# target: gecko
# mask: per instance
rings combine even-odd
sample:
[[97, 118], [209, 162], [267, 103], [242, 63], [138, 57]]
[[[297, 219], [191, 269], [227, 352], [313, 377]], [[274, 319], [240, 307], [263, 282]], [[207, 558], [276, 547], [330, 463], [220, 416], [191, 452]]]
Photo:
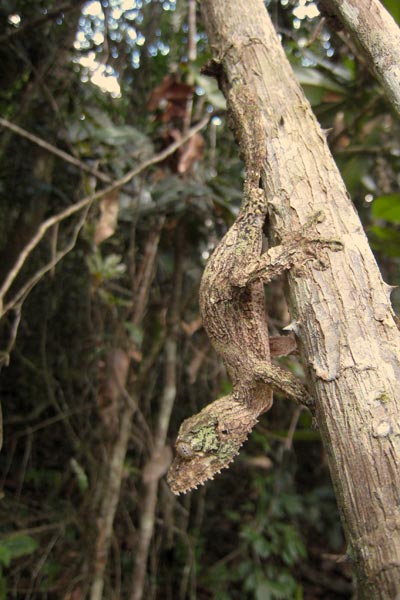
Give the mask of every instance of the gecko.
[[205, 330], [212, 345], [224, 363], [232, 383], [231, 393], [210, 403], [197, 414], [186, 419], [180, 427], [175, 445], [176, 455], [167, 475], [167, 481], [173, 494], [185, 493], [210, 479], [231, 463], [257, 422], [260, 415], [272, 407], [273, 391], [278, 391], [299, 403], [310, 406], [312, 402], [309, 392], [299, 379], [290, 372], [271, 362], [270, 340], [265, 309], [264, 285], [284, 272], [309, 260], [317, 260], [323, 249], [340, 250], [343, 245], [338, 241], [307, 237], [307, 231], [324, 218], [321, 212], [315, 213], [306, 224], [277, 246], [262, 252], [263, 229], [268, 207], [266, 194], [260, 185], [265, 151], [265, 135], [261, 128], [259, 110], [248, 89], [242, 85], [235, 85], [229, 97], [228, 107], [234, 120], [234, 130], [244, 156], [246, 171], [242, 204], [236, 220], [214, 250], [203, 272], [199, 293], [200, 312]]

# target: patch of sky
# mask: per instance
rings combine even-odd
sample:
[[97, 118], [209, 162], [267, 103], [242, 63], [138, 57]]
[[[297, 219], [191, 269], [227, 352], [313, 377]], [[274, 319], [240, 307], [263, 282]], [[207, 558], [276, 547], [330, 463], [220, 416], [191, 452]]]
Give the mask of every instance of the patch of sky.
[[[140, 50], [135, 48], [144, 46], [146, 39], [131, 23], [140, 24], [143, 20], [141, 8], [152, 0], [88, 0], [83, 6], [79, 25], [74, 44], [77, 54], [73, 60], [75, 64], [81, 66], [81, 80], [85, 82], [89, 81], [114, 97], [120, 96], [120, 88], [118, 80], [118, 74], [113, 68], [98, 61], [96, 56], [101, 50], [105, 37], [104, 26], [105, 13], [108, 19], [107, 26], [109, 38], [112, 42], [110, 52], [113, 59], [118, 58], [120, 51], [118, 45], [123, 39], [128, 47], [125, 51], [130, 54], [130, 61], [133, 68], [137, 69], [140, 65]], [[161, 29], [158, 35], [159, 39], [148, 48], [149, 56], [168, 55], [170, 51], [170, 46], [161, 40], [162, 34]], [[165, 11], [176, 11], [176, 0], [160, 0], [160, 4]], [[103, 8], [109, 8], [106, 14]], [[183, 29], [187, 31], [186, 23]]]
[[132, 27], [127, 27], [126, 30], [126, 35], [129, 41], [136, 41], [137, 39], [137, 34], [136, 30]]
[[21, 19], [20, 15], [18, 14], [12, 14], [8, 16], [8, 22], [16, 27], [17, 27], [20, 25]]
[[128, 10], [124, 12], [124, 18], [131, 21], [135, 20], [138, 16], [139, 15], [139, 11], [137, 10]]
[[312, 19], [320, 15], [320, 13], [315, 2], [308, 0], [299, 0], [298, 5], [293, 9], [293, 13], [295, 17], [301, 20], [306, 19], [304, 18]]
[[103, 11], [100, 3], [99, 0], [91, 0], [83, 6], [82, 11], [82, 15], [86, 16], [90, 16], [104, 18]]
[[307, 67], [316, 66], [316, 61], [309, 59], [311, 58], [306, 57], [302, 57], [301, 62], [301, 63], [303, 67]]

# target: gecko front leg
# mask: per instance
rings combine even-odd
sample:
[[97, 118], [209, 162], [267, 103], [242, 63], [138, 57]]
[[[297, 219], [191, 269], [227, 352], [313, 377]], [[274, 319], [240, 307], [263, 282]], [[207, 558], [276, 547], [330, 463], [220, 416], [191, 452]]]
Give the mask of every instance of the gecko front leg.
[[236, 268], [232, 274], [232, 283], [239, 287], [244, 287], [257, 280], [261, 280], [266, 284], [280, 276], [286, 271], [293, 268], [297, 268], [308, 261], [317, 261], [318, 266], [325, 263], [322, 259], [322, 254], [324, 250], [339, 251], [343, 250], [343, 243], [337, 240], [314, 237], [310, 237], [307, 232], [312, 226], [323, 221], [323, 215], [321, 211], [318, 211], [308, 220], [306, 224], [291, 235], [289, 239], [285, 240], [280, 244], [271, 248], [252, 261], [250, 261], [243, 267]]
[[307, 389], [298, 378], [289, 371], [269, 362], [259, 360], [254, 362], [254, 368], [253, 373], [255, 381], [259, 381], [264, 383], [271, 387], [273, 391], [284, 394], [288, 398], [311, 409], [314, 404], [313, 398], [309, 393]]

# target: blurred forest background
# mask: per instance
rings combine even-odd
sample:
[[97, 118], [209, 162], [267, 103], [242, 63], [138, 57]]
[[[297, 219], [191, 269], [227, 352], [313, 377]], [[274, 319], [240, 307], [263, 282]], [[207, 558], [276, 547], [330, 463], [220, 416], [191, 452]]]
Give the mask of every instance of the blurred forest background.
[[[210, 484], [184, 497], [173, 497], [163, 478], [180, 422], [229, 389], [230, 384], [200, 325], [197, 301], [199, 281], [206, 260], [239, 211], [244, 167], [226, 122], [225, 101], [214, 80], [201, 75], [201, 66], [211, 57], [195, 0], [2, 0], [0, 7], [0, 265], [3, 314], [0, 324], [1, 395], [4, 417], [4, 443], [0, 458], [0, 599], [127, 600], [152, 599], [343, 599], [352, 597], [351, 568], [343, 559], [346, 550], [323, 450], [309, 415], [282, 397], [262, 419], [234, 465]], [[386, 283], [399, 284], [400, 230], [400, 126], [353, 41], [320, 16], [316, 3], [309, 0], [268, 0], [266, 4], [294, 70], [320, 122], [365, 227]], [[290, 321], [280, 280], [267, 288], [266, 298], [271, 334], [279, 334]], [[399, 0], [385, 0], [386, 6], [400, 22]], [[297, 358], [289, 357], [282, 362], [301, 376]], [[391, 296], [399, 309], [400, 293]]]

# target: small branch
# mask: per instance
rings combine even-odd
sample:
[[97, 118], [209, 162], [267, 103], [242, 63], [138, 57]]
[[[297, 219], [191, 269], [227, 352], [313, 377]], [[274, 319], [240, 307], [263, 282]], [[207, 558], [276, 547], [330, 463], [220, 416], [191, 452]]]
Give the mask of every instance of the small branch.
[[[85, 211], [75, 227], [70, 242], [61, 250], [56, 253], [51, 260], [35, 273], [16, 293], [11, 300], [4, 305], [0, 318], [13, 309], [20, 309], [27, 296], [33, 288], [41, 279], [46, 273], [54, 269], [55, 266], [74, 248], [80, 232], [85, 222], [90, 205], [88, 204]], [[2, 295], [0, 295], [0, 302], [2, 298]], [[21, 268], [25, 261], [21, 264]]]
[[[187, 0], [188, 4], [188, 57], [189, 65], [195, 61], [197, 56], [196, 39], [196, 33], [197, 29], [196, 22], [196, 0]], [[187, 99], [186, 108], [183, 126], [183, 131], [184, 135], [188, 131], [192, 117], [193, 107], [193, 94], [191, 93]], [[189, 85], [194, 83], [192, 74], [188, 79]]]
[[[148, 159], [130, 171], [124, 176], [107, 187], [92, 194], [86, 197], [57, 214], [44, 221], [40, 226], [36, 234], [21, 252], [14, 266], [8, 274], [3, 283], [0, 289], [0, 318], [6, 314], [15, 304], [15, 300], [3, 307], [5, 296], [18, 275], [29, 256], [43, 238], [46, 233], [50, 228], [87, 207], [104, 196], [128, 183], [132, 179], [147, 168], [162, 161], [173, 153], [196, 133], [205, 127], [209, 121], [210, 116], [206, 116], [196, 125], [189, 130], [188, 133], [179, 140], [175, 142], [159, 153]], [[51, 269], [52, 265], [46, 267], [40, 273], [40, 277], [34, 276], [35, 281], [32, 286], [42, 277], [44, 273]], [[57, 262], [66, 255], [66, 251], [57, 261]], [[17, 297], [22, 296], [18, 292]]]
[[15, 342], [21, 318], [21, 307], [16, 305], [14, 310], [15, 314], [11, 327], [7, 345], [5, 349], [0, 352], [0, 369], [3, 365], [7, 367], [9, 364], [9, 358], [10, 354]]
[[109, 176], [97, 170], [92, 168], [85, 163], [42, 139], [17, 125], [5, 119], [0, 117], [0, 124], [1, 126], [10, 130], [22, 137], [34, 143], [40, 147], [57, 156], [66, 162], [71, 164], [92, 175], [98, 179], [106, 183], [110, 183], [114, 180]]
[[366, 63], [373, 71], [384, 89], [387, 97], [398, 114], [400, 114], [400, 81], [398, 76], [400, 65], [399, 61], [400, 43], [400, 30], [396, 22], [379, 0], [349, 0], [345, 2], [341, 0], [323, 0], [321, 4], [323, 9], [329, 14], [337, 15], [354, 42], [360, 47], [366, 59]]
[[303, 410], [303, 406], [297, 406], [293, 414], [287, 435], [284, 442], [284, 446], [285, 450], [291, 450], [293, 443], [293, 439], [297, 426], [300, 416]]
[[397, 153], [398, 148], [393, 147], [371, 146], [370, 147], [358, 145], [354, 145], [349, 147], [334, 151], [334, 156], [337, 157], [344, 156], [348, 156], [364, 154], [378, 156], [397, 157], [396, 151]]
[[134, 291], [135, 303], [132, 318], [132, 323], [137, 326], [142, 322], [148, 299], [151, 285], [153, 272], [161, 234], [165, 221], [165, 216], [161, 216], [156, 222], [154, 227], [149, 234], [145, 247], [144, 254], [140, 270], [137, 277], [137, 287], [135, 286]]
[[[115, 515], [120, 495], [125, 459], [132, 427], [132, 420], [138, 409], [139, 400], [136, 390], [129, 394], [125, 387], [126, 381], [119, 383], [121, 400], [124, 399], [118, 434], [112, 449], [107, 470], [107, 478], [101, 491], [102, 499], [98, 521], [98, 532], [95, 544], [94, 561], [94, 571], [90, 594], [90, 600], [103, 600], [104, 578], [112, 534]], [[149, 292], [154, 276], [154, 266], [157, 256], [157, 252], [160, 235], [160, 230], [156, 239], [153, 242], [154, 247], [148, 259], [150, 276], [142, 279], [141, 287], [146, 287], [144, 291], [138, 289], [138, 293], [148, 302]], [[150, 439], [148, 427], [146, 423], [144, 430]], [[145, 305], [141, 310], [141, 316], [143, 317], [145, 310]], [[140, 368], [137, 384], [140, 388]], [[136, 325], [140, 325], [142, 321], [136, 320]], [[143, 418], [141, 423], [143, 427]]]
[[121, 418], [118, 437], [112, 451], [108, 467], [108, 478], [103, 493], [99, 517], [98, 518], [98, 533], [96, 541], [94, 573], [90, 594], [90, 600], [102, 600], [104, 587], [104, 576], [112, 533], [115, 514], [120, 495], [121, 484], [123, 477], [123, 470], [126, 453], [131, 430], [131, 423], [134, 413], [133, 404], [126, 404]]
[[[178, 236], [175, 251], [175, 265], [172, 297], [169, 308], [167, 337], [165, 341], [164, 388], [159, 410], [157, 432], [155, 438], [153, 456], [164, 448], [173, 405], [176, 397], [177, 357], [180, 304], [181, 299], [184, 255], [182, 244], [182, 231], [178, 229]], [[158, 478], [154, 478], [147, 483], [145, 490], [145, 497], [142, 504], [143, 508], [140, 521], [139, 539], [132, 579], [130, 600], [142, 600], [144, 590], [146, 570], [150, 545], [153, 534], [157, 504]]]

